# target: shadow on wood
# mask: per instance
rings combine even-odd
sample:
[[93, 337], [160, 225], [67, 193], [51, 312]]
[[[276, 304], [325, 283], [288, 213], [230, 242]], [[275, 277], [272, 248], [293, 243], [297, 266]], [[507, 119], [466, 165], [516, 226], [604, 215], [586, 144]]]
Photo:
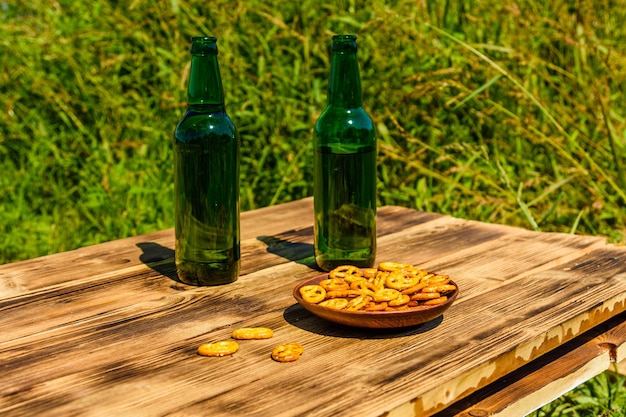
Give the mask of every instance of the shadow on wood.
[[171, 279], [177, 282], [181, 282], [177, 276], [175, 264], [174, 260], [175, 252], [174, 250], [153, 242], [141, 242], [136, 245], [143, 251], [139, 258], [142, 262], [158, 273]]
[[319, 335], [346, 338], [369, 339], [386, 339], [418, 335], [431, 331], [440, 325], [444, 319], [444, 316], [440, 316], [429, 322], [420, 325], [395, 329], [373, 329], [353, 327], [343, 325], [330, 322], [316, 316], [306, 310], [300, 305], [296, 303], [285, 310], [283, 316], [286, 321], [292, 325], [299, 328]]
[[282, 237], [282, 233], [278, 235], [270, 236], [258, 236], [257, 239], [267, 245], [267, 250], [268, 252], [282, 257], [287, 260], [302, 264], [314, 269], [318, 269], [317, 265], [314, 258], [314, 248], [312, 244], [288, 240]]

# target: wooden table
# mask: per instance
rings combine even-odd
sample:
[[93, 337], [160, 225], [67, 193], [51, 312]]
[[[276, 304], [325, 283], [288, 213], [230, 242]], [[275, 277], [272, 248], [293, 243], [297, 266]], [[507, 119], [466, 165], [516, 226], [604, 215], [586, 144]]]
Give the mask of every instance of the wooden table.
[[[236, 283], [218, 287], [193, 287], [176, 282], [173, 264], [173, 230], [167, 230], [34, 259], [0, 266], [0, 415], [93, 416], [228, 416], [239, 415], [278, 416], [483, 416], [492, 415], [523, 416], [598, 373], [625, 355], [626, 248], [606, 244], [602, 238], [535, 232], [391, 206], [378, 208], [378, 260], [409, 262], [426, 269], [451, 275], [460, 287], [460, 297], [441, 318], [417, 327], [394, 330], [373, 330], [342, 327], [314, 317], [295, 302], [291, 291], [298, 281], [320, 274], [314, 267], [311, 198], [242, 213], [242, 275]], [[209, 358], [195, 354], [199, 344], [228, 338], [235, 327], [267, 326], [276, 331], [273, 339], [241, 342], [239, 351], [231, 357]], [[296, 340], [306, 347], [303, 356], [294, 363], [278, 363], [269, 358], [273, 346]]]

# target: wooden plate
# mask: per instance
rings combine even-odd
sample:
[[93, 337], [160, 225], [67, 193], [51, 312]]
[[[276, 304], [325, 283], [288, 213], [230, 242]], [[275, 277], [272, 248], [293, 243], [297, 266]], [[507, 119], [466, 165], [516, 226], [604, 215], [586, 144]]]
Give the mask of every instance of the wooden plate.
[[293, 291], [293, 295], [300, 305], [313, 314], [319, 317], [332, 322], [349, 326], [369, 328], [400, 328], [422, 324], [430, 321], [440, 316], [450, 307], [457, 297], [459, 292], [458, 287], [453, 281], [449, 281], [458, 288], [452, 294], [448, 295], [448, 300], [444, 303], [437, 305], [416, 307], [409, 310], [369, 312], [363, 311], [345, 311], [333, 309], [306, 302], [300, 295], [300, 288], [305, 285], [317, 284], [321, 281], [328, 278], [328, 274], [323, 274], [304, 281], [298, 284]]

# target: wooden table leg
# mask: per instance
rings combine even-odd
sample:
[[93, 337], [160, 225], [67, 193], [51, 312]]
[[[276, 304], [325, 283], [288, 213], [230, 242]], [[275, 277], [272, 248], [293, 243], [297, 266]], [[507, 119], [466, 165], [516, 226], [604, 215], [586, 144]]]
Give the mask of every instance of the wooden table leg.
[[524, 416], [553, 401], [582, 383], [611, 368], [615, 363], [626, 359], [626, 313], [622, 313], [588, 332], [555, 349], [509, 375], [474, 393], [437, 414], [437, 417], [450, 416], [463, 417]]

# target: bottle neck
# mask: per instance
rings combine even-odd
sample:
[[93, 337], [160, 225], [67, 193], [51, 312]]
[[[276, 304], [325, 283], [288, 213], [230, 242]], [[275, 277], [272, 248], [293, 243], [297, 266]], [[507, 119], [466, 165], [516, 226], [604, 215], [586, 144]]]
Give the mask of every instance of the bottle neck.
[[362, 95], [359, 71], [356, 55], [356, 45], [354, 50], [334, 50], [332, 56], [328, 98], [329, 104], [347, 108], [362, 107]]
[[[188, 107], [193, 110], [206, 109], [213, 111], [223, 111], [225, 107], [223, 90], [217, 57], [217, 48], [215, 43], [207, 45], [206, 38], [198, 40], [193, 39], [192, 48], [192, 53], [190, 75], [188, 87]], [[205, 45], [197, 45], [204, 40]]]

